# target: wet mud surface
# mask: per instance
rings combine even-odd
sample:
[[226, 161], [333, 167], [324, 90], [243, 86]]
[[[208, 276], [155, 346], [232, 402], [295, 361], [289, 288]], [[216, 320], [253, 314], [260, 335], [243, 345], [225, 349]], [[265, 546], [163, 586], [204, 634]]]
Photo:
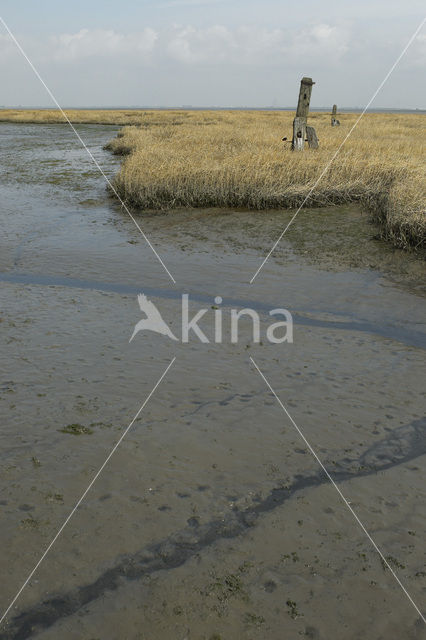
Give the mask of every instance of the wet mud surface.
[[[397, 252], [374, 239], [376, 231], [363, 213], [352, 207], [303, 212], [252, 285], [250, 280], [292, 212], [205, 211], [149, 212], [138, 219], [176, 280], [174, 286], [123, 210], [106, 194], [105, 183], [65, 126], [1, 125], [1, 245], [0, 260], [2, 353], [1, 406], [1, 608], [8, 605], [173, 357], [175, 363], [15, 604], [0, 630], [0, 638], [128, 639], [341, 638], [424, 638], [424, 624], [249, 360], [253, 357], [421, 610], [425, 611], [425, 427], [424, 374], [425, 322], [424, 262], [416, 256]], [[148, 294], [176, 334], [180, 334], [180, 293], [189, 293], [192, 314], [202, 307], [209, 309], [200, 324], [211, 342], [202, 345], [194, 335], [187, 345], [147, 331], [128, 342], [140, 315], [136, 293]], [[270, 308], [286, 307], [294, 315], [294, 344], [272, 345], [265, 340]], [[109, 176], [117, 172], [118, 160], [101, 149], [114, 133], [110, 127], [80, 126], [79, 131]], [[261, 317], [261, 344], [253, 344], [250, 323], [242, 323], [238, 344], [229, 343], [229, 309], [249, 306]], [[223, 297], [224, 343], [214, 343], [214, 297]]]
[[[14, 625], [4, 637], [17, 638], [30, 638], [34, 630], [49, 627], [65, 616], [69, 616], [77, 613], [91, 602], [120, 587], [121, 579], [137, 580], [160, 571], [171, 570], [182, 565], [191, 558], [222, 539], [231, 539], [245, 534], [248, 528], [255, 526], [257, 518], [280, 507], [298, 492], [318, 486], [329, 481], [323, 472], [318, 474], [297, 476], [290, 485], [273, 489], [263, 498], [254, 499], [252, 506], [242, 509], [235, 505], [224, 518], [200, 525], [198, 518], [190, 518], [186, 528], [167, 539], [152, 545], [131, 556], [121, 558], [120, 563], [104, 572], [94, 583], [80, 587], [72, 592], [58, 595], [42, 603], [37, 607], [21, 614], [15, 618]], [[394, 430], [388, 438], [375, 444], [357, 459], [352, 460], [348, 458], [333, 463], [333, 478], [337, 483], [374, 474], [411, 461], [426, 454], [426, 419], [422, 419], [404, 427]], [[228, 581], [228, 590], [233, 582]]]

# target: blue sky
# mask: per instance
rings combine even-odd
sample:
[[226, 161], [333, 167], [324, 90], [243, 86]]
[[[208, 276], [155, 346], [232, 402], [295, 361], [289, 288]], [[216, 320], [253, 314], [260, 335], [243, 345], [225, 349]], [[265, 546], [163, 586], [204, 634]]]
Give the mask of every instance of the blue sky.
[[[312, 101], [312, 106], [327, 106], [334, 102], [341, 106], [364, 106], [424, 16], [424, 2], [330, 0], [326, 2], [307, 0], [302, 5], [284, 0], [148, 0], [142, 1], [78, 0], [71, 3], [2, 0], [0, 14], [17, 38], [61, 104], [68, 106], [162, 105], [167, 106], [290, 106], [295, 104], [300, 77], [307, 74], [316, 81]], [[0, 105], [50, 106], [50, 99], [7, 34], [0, 25], [0, 72], [2, 79]], [[423, 30], [372, 106], [426, 108], [426, 83], [418, 83], [426, 69], [426, 28]]]

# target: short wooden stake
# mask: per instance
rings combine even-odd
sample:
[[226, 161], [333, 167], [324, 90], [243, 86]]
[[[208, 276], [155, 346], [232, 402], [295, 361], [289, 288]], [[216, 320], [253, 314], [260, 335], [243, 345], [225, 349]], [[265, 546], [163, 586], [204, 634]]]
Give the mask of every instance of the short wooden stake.
[[306, 132], [308, 144], [310, 148], [314, 149], [318, 149], [319, 145], [318, 143], [318, 139], [314, 128], [310, 126], [306, 126]]
[[336, 118], [337, 114], [337, 106], [338, 105], [334, 104], [332, 110], [331, 122], [331, 126], [338, 126], [340, 125], [340, 121]]

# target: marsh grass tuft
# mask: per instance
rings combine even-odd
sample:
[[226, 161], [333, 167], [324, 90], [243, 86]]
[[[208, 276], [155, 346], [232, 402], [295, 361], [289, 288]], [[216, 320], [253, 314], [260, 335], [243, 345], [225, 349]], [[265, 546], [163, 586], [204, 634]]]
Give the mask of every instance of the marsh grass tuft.
[[[128, 156], [114, 182], [120, 197], [132, 207], [148, 209], [167, 209], [181, 207], [241, 207], [253, 209], [292, 208], [300, 206], [356, 120], [357, 114], [340, 115], [341, 126], [332, 128], [327, 113], [313, 113], [309, 119], [315, 127], [320, 141], [320, 150], [306, 150], [302, 153], [292, 152], [289, 144], [281, 141], [284, 135], [290, 137], [293, 114], [289, 112], [188, 112], [180, 118], [168, 112], [156, 112], [151, 126], [148, 117], [142, 126], [124, 128], [108, 146], [112, 152]], [[311, 207], [358, 202], [380, 223], [381, 235], [400, 247], [424, 247], [426, 236], [424, 150], [423, 115], [367, 114], [359, 123], [330, 167], [304, 205]]]

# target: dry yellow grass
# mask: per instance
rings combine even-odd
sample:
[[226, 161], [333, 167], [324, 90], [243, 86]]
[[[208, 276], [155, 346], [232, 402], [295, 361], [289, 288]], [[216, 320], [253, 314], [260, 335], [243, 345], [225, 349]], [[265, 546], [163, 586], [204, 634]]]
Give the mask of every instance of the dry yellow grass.
[[[117, 125], [140, 124], [146, 112], [137, 110], [119, 110], [72, 109], [64, 111], [73, 124], [106, 124]], [[25, 123], [39, 123], [44, 124], [63, 123], [64, 119], [60, 111], [56, 109], [0, 109], [0, 122]]]
[[[331, 128], [329, 114], [313, 112], [308, 120], [316, 129], [320, 143], [320, 150], [306, 150], [302, 153], [292, 152], [289, 144], [281, 141], [282, 136], [291, 137], [293, 112], [217, 111], [67, 110], [67, 115], [73, 123], [90, 123], [127, 125], [108, 146], [115, 153], [128, 154], [115, 181], [116, 190], [128, 204], [141, 208], [158, 209], [186, 206], [197, 207], [210, 206], [247, 207], [255, 209], [295, 207], [300, 205], [341, 142], [357, 119], [358, 114], [339, 114], [341, 126]], [[424, 247], [426, 242], [425, 139], [425, 116], [421, 114], [367, 114], [362, 119], [327, 172], [306, 202], [309, 206], [358, 201], [380, 222], [383, 235], [399, 246]], [[64, 122], [57, 110], [0, 110], [0, 121], [21, 122]]]
[[[282, 136], [291, 137], [293, 112], [149, 112], [139, 127], [126, 127], [108, 147], [115, 152], [128, 154], [114, 183], [122, 199], [134, 206], [153, 209], [186, 206], [198, 207], [209, 206], [247, 207], [257, 209], [299, 206], [358, 117], [355, 113], [339, 115], [341, 126], [331, 128], [329, 114], [311, 113], [310, 122], [316, 128], [321, 149], [292, 152], [289, 144], [281, 141]], [[363, 118], [305, 204], [310, 206], [359, 201], [382, 223], [383, 234], [399, 246], [424, 246], [426, 233], [424, 152], [425, 146], [424, 115], [368, 114]]]

